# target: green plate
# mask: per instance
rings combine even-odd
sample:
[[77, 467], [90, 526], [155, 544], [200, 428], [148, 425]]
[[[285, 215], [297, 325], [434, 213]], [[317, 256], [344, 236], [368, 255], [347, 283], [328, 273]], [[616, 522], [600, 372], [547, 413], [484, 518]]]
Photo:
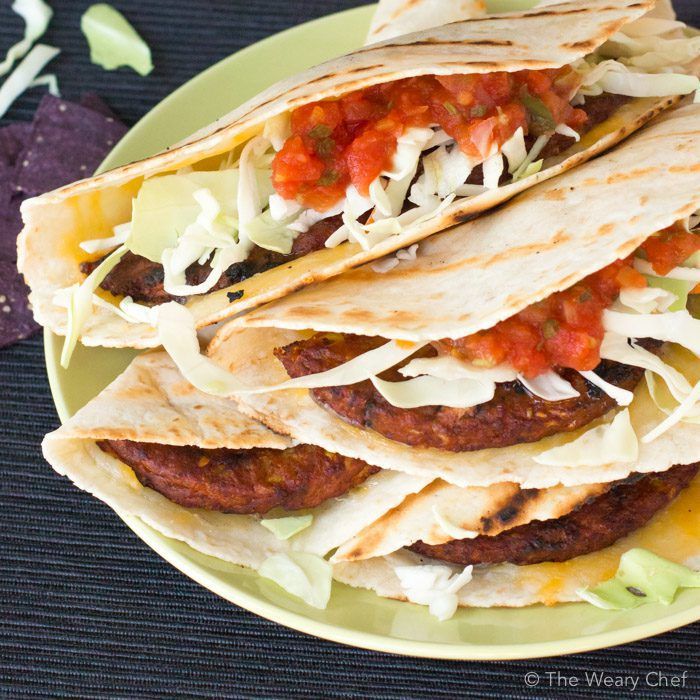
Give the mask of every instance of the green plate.
[[[253, 572], [197, 553], [186, 545], [164, 537], [134, 517], [122, 516], [129, 527], [161, 556], [191, 578], [222, 597], [268, 619], [312, 635], [360, 647], [408, 655], [453, 659], [519, 659], [579, 652], [637, 640], [685, 625], [700, 618], [700, 591], [684, 591], [670, 607], [651, 605], [628, 612], [605, 612], [582, 603], [548, 608], [541, 606], [519, 609], [462, 610], [450, 621], [439, 623], [422, 607], [381, 599], [369, 592], [335, 584], [330, 604], [324, 612], [312, 609]], [[172, 94], [135, 126], [102, 166], [104, 170], [154, 153], [217, 118], [278, 79], [361, 45], [373, 9], [364, 7], [317, 20], [266, 39], [213, 66]], [[47, 332], [45, 338], [47, 368], [54, 399], [61, 419], [65, 420], [126, 368], [135, 351], [78, 347], [68, 371], [61, 370], [59, 362], [61, 340]]]

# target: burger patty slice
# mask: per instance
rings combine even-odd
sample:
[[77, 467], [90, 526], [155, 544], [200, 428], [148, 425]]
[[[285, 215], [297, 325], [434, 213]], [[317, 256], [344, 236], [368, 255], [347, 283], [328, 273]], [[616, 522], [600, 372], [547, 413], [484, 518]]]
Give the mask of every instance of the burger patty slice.
[[597, 497], [567, 515], [557, 519], [533, 522], [510, 529], [492, 537], [482, 535], [472, 539], [455, 540], [441, 545], [428, 545], [420, 541], [409, 548], [415, 552], [424, 556], [461, 565], [508, 563], [526, 565], [548, 562], [561, 562], [608, 547], [621, 538], [642, 527], [659, 511], [671, 503], [699, 472], [700, 464], [677, 466], [665, 472], [633, 477], [617, 484], [604, 494]]
[[[531, 394], [517, 381], [497, 385], [495, 396], [491, 401], [468, 409], [433, 406], [406, 409], [394, 407], [378, 392], [369, 380], [353, 385], [313, 389], [310, 394], [318, 404], [332, 411], [352, 425], [371, 429], [392, 440], [411, 446], [458, 452], [504, 447], [537, 441], [551, 435], [580, 428], [602, 416], [617, 405], [614, 400], [575, 371], [563, 369], [558, 372], [580, 393], [579, 397], [555, 402], [547, 401]], [[338, 339], [320, 334], [275, 350], [275, 354], [291, 377], [303, 376], [331, 369], [385, 343], [384, 339], [350, 335], [343, 336]], [[604, 360], [595, 370], [602, 379], [623, 389], [633, 390], [642, 378], [645, 370]], [[395, 368], [380, 376], [390, 381], [406, 380]], [[431, 348], [420, 352], [423, 357], [435, 353]], [[660, 344], [644, 343], [650, 349], [659, 348]]]
[[176, 446], [121, 440], [105, 440], [98, 442], [99, 447], [131, 467], [139, 481], [179, 505], [227, 513], [249, 514], [256, 513], [263, 514], [278, 506], [289, 511], [314, 507], [331, 498], [341, 496], [380, 470], [359, 460], [344, 457], [310, 445], [301, 445], [283, 450], [260, 448], [244, 450], [224, 449], [205, 449], [192, 446]]
[[[156, 305], [172, 301], [184, 302], [186, 298], [173, 296], [164, 290], [164, 266], [129, 251], [105, 278], [99, 287], [117, 296], [130, 296], [136, 302]], [[343, 224], [340, 216], [334, 216], [316, 223], [305, 232], [298, 235], [294, 242], [291, 253], [286, 255], [255, 246], [246, 260], [233, 264], [225, 270], [210, 292], [216, 291], [239, 283], [259, 273], [280, 265], [324, 247], [326, 239]], [[208, 263], [202, 264], [194, 263], [186, 269], [186, 283], [191, 286], [197, 285], [205, 281], [211, 271], [211, 267]], [[104, 257], [97, 260], [81, 263], [80, 269], [83, 274], [88, 275], [103, 261]]]

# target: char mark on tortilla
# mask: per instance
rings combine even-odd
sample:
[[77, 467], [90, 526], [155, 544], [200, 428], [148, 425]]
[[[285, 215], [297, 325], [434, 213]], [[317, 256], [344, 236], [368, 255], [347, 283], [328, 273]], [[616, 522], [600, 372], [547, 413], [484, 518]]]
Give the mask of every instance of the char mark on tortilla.
[[427, 545], [420, 541], [409, 548], [424, 556], [461, 565], [478, 564], [493, 564], [507, 562], [518, 565], [528, 565], [546, 562], [563, 562], [604, 548], [645, 525], [656, 513], [673, 501], [698, 473], [700, 464], [696, 464], [672, 467], [666, 472], [633, 477], [615, 485], [608, 491], [563, 517], [545, 521], [535, 521], [503, 532], [493, 537], [482, 535], [472, 539], [455, 540], [441, 545]]
[[283, 450], [260, 448], [246, 450], [222, 449], [207, 449], [191, 446], [176, 446], [120, 440], [105, 440], [98, 443], [99, 447], [131, 467], [140, 483], [155, 490], [170, 500], [185, 507], [240, 514], [265, 513], [276, 507], [290, 511], [315, 507], [328, 499], [341, 496], [380, 470], [361, 461], [328, 452], [315, 446], [301, 445]]
[[[583, 427], [605, 414], [616, 406], [615, 401], [575, 371], [563, 369], [558, 372], [581, 394], [577, 398], [558, 401], [546, 401], [531, 394], [517, 381], [497, 385], [496, 393], [492, 401], [467, 409], [433, 406], [405, 409], [392, 406], [375, 388], [369, 380], [354, 385], [313, 389], [310, 394], [318, 404], [334, 412], [344, 420], [355, 426], [371, 429], [392, 440], [415, 447], [434, 448], [455, 452], [461, 452], [504, 447], [537, 441], [554, 434], [569, 432]], [[275, 354], [291, 377], [305, 376], [333, 368], [385, 343], [383, 339], [349, 335], [337, 339], [321, 334], [275, 350]], [[604, 360], [595, 371], [604, 380], [626, 390], [633, 390], [643, 376], [644, 370]], [[405, 379], [395, 368], [380, 376], [390, 382]], [[659, 349], [659, 344], [644, 343], [650, 349]], [[423, 350], [422, 357], [435, 351]]]

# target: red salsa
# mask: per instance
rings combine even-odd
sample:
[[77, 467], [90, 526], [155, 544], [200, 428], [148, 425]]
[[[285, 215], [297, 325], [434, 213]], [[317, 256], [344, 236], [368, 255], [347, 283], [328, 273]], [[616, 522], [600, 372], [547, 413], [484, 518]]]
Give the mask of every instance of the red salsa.
[[300, 107], [291, 113], [292, 134], [275, 157], [273, 165], [273, 183], [277, 192], [286, 199], [295, 199], [305, 206], [325, 211], [342, 199], [348, 185], [353, 184], [366, 196], [370, 184], [382, 171], [390, 168], [399, 136], [409, 128], [438, 124], [455, 140], [466, 155], [476, 158], [486, 158], [494, 144], [501, 146], [521, 125], [527, 135], [553, 130], [557, 124], [564, 123], [576, 129], [582, 126], [587, 118], [585, 112], [570, 105], [570, 98], [578, 87], [579, 76], [568, 67], [555, 70], [529, 71], [447, 76], [425, 76], [400, 80], [352, 92], [338, 99], [322, 101]]
[[[544, 300], [534, 304], [490, 329], [456, 340], [443, 340], [440, 344], [452, 354], [481, 366], [495, 366], [505, 362], [527, 377], [534, 377], [555, 367], [570, 368], [582, 371], [594, 369], [600, 362], [600, 348], [604, 333], [602, 319], [604, 310], [610, 307], [623, 287], [646, 287], [646, 278], [633, 268], [632, 258], [617, 261], [566, 290], [553, 294]], [[685, 261], [689, 256], [700, 249], [700, 236], [689, 233], [681, 226], [672, 226], [646, 241], [641, 248], [654, 270], [662, 274]]]

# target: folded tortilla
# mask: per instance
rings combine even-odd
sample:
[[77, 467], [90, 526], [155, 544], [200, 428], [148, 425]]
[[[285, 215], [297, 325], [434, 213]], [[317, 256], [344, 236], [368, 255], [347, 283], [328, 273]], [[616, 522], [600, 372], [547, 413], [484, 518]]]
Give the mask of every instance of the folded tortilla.
[[484, 16], [487, 12], [484, 0], [430, 0], [381, 0], [373, 16], [367, 38], [367, 44], [381, 42], [400, 36], [463, 20]]
[[[460, 488], [437, 479], [419, 492], [409, 496], [400, 504], [368, 526], [339, 548], [333, 556], [334, 562], [363, 560], [387, 555], [420, 541], [430, 545], [440, 545], [456, 539], [484, 536], [493, 537], [513, 528], [535, 521], [553, 520], [567, 515], [590, 499], [596, 498], [609, 490], [610, 484], [589, 484], [573, 487], [556, 486], [546, 489], [522, 489], [515, 483], [501, 483], [485, 488], [474, 487]], [[442, 528], [449, 524], [449, 533]]]
[[[251, 138], [261, 132], [265, 121], [309, 102], [336, 97], [350, 91], [411, 76], [444, 75], [557, 68], [577, 60], [597, 48], [624, 25], [643, 15], [653, 4], [653, 0], [596, 0], [567, 3], [542, 9], [451, 24], [371, 46], [312, 69], [276, 85], [171, 150], [30, 200], [23, 206], [24, 228], [19, 239], [18, 265], [31, 289], [31, 300], [37, 320], [57, 334], [66, 334], [68, 316], [66, 306], [56, 303], [55, 293], [83, 280], [78, 264], [89, 257], [78, 245], [82, 241], [111, 236], [114, 226], [130, 221], [132, 201], [145, 179], [186, 168], [214, 170]], [[475, 196], [459, 199], [428, 220], [412, 224], [368, 250], [349, 242], [315, 251], [222, 290], [189, 297], [187, 304], [199, 328], [209, 325], [399, 249], [494, 206], [537, 183], [561, 173], [607, 149], [677, 101], [676, 97], [635, 99], [585, 135], [573, 148], [545, 162], [540, 172]], [[101, 305], [95, 308], [82, 328], [81, 341], [87, 345], [151, 347], [158, 346], [157, 330], [147, 323], [128, 321]]]
[[[262, 308], [223, 327], [207, 350], [215, 362], [233, 372], [245, 386], [264, 388], [282, 383], [289, 377], [273, 354], [274, 349], [308, 336], [308, 329], [410, 340], [437, 340], [447, 337], [458, 338], [485, 329], [632, 252], [647, 238], [700, 208], [700, 106], [692, 105], [673, 113], [612, 152], [557, 179], [535, 187], [493, 214], [436, 236], [421, 245], [417, 258], [381, 275], [366, 267]], [[570, 486], [619, 480], [634, 472], [648, 473], [695, 462], [700, 454], [700, 432], [692, 423], [679, 423], [651, 443], [640, 443], [637, 461], [581, 467], [552, 467], [536, 463], [533, 458], [544, 451], [569, 442], [590, 429], [590, 425], [573, 432], [554, 435], [534, 443], [459, 453], [405, 445], [352, 425], [315, 403], [307, 389], [291, 389], [254, 394], [242, 393], [237, 397], [242, 410], [275, 430], [373, 464], [418, 475], [429, 473], [457, 486], [485, 486], [509, 480], [527, 488], [545, 488], [559, 484]], [[630, 408], [631, 423], [637, 435], [645, 435], [665, 418], [641, 383]]]
[[69, 478], [80, 488], [89, 492], [120, 513], [136, 516], [166, 536], [183, 541], [199, 551], [236, 564], [256, 568], [271, 554], [298, 548], [321, 556], [343, 543], [412, 493], [421, 490], [433, 477], [416, 477], [386, 470], [374, 475], [340, 499], [332, 499], [309, 511], [314, 517], [312, 525], [297, 536], [292, 543], [280, 541], [253, 516], [222, 513], [179, 506], [149, 487], [143, 487], [129, 467], [97, 446], [96, 440], [119, 439], [175, 445], [194, 445], [204, 448], [254, 449], [259, 448], [285, 449], [294, 446], [293, 441], [274, 433], [239, 412], [232, 401], [201, 394], [183, 379], [168, 356], [163, 353], [149, 353], [136, 358], [123, 374], [58, 430], [46, 436], [42, 445], [44, 456], [57, 472]]
[[530, 189], [493, 213], [434, 236], [420, 244], [415, 260], [404, 260], [395, 268], [380, 274], [369, 264], [263, 307], [231, 322], [227, 328], [259, 327], [351, 333], [414, 341], [462, 337], [488, 328], [633, 252], [646, 238], [695, 212], [700, 206], [700, 103], [674, 110], [615, 149], [573, 171]]
[[[700, 475], [670, 505], [655, 515], [648, 524], [609, 547], [562, 563], [545, 563], [523, 566], [504, 564], [474, 567], [472, 580], [459, 591], [459, 606], [480, 607], [520, 607], [541, 603], [549, 605], [565, 602], [580, 601], [577, 590], [594, 586], [615, 575], [621, 555], [633, 548], [644, 548], [672, 561], [697, 569], [700, 563]], [[436, 563], [404, 550], [388, 556], [354, 562], [337, 562], [334, 567], [334, 576], [337, 580], [355, 587], [371, 589], [381, 596], [406, 601], [406, 596], [394, 571], [395, 566], [428, 563]]]

